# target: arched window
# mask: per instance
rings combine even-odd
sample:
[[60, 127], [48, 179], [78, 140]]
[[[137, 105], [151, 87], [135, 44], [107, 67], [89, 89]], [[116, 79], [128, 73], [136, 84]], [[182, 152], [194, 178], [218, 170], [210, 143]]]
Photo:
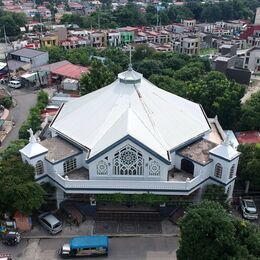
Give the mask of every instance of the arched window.
[[220, 178], [222, 177], [222, 172], [223, 168], [221, 164], [219, 163], [218, 162], [215, 166], [215, 171], [214, 176]]
[[136, 176], [143, 175], [143, 157], [141, 152], [137, 150], [133, 147], [129, 145], [124, 146], [122, 149], [115, 153], [113, 163], [113, 174], [116, 175], [131, 175]]
[[71, 158], [67, 160], [63, 163], [63, 167], [64, 173], [67, 173], [77, 168], [76, 158]]
[[37, 162], [35, 166], [36, 174], [36, 175], [40, 175], [44, 173], [44, 167], [43, 162], [44, 161], [41, 160], [37, 161]]
[[233, 164], [230, 170], [229, 179], [233, 178], [235, 170], [235, 164]]

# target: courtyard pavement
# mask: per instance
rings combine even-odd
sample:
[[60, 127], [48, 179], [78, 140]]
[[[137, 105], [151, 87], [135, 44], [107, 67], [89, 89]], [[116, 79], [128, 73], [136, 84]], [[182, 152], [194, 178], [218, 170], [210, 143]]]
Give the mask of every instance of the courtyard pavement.
[[107, 235], [112, 237], [129, 236], [144, 236], [148, 235], [157, 236], [179, 236], [179, 228], [168, 220], [158, 221], [132, 221], [95, 221], [91, 219], [88, 219], [79, 226], [71, 225], [64, 223], [62, 232], [59, 233], [54, 236], [49, 234], [44, 228], [37, 223], [34, 225], [31, 231], [22, 233], [23, 238], [31, 239], [52, 238], [68, 238], [76, 236], [89, 235], [97, 234], [100, 235]]

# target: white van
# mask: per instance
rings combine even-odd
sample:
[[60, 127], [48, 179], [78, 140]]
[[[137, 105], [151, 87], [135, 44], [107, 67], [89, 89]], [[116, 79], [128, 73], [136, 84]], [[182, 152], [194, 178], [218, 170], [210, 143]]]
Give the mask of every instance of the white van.
[[9, 80], [8, 86], [12, 88], [17, 88], [15, 89], [20, 88], [21, 88], [21, 82], [16, 80], [11, 80], [10, 82]]

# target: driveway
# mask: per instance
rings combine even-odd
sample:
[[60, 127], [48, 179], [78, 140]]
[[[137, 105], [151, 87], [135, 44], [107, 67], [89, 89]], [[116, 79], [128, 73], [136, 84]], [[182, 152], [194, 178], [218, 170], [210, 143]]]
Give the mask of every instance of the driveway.
[[37, 98], [37, 93], [38, 92], [27, 89], [22, 88], [20, 89], [12, 89], [8, 88], [8, 90], [11, 94], [13, 98], [16, 105], [14, 108], [10, 109], [10, 118], [15, 124], [14, 128], [12, 130], [7, 136], [3, 142], [2, 147], [7, 147], [10, 142], [14, 140], [18, 139], [18, 133], [20, 128], [22, 124], [28, 117], [30, 108], [36, 104]]

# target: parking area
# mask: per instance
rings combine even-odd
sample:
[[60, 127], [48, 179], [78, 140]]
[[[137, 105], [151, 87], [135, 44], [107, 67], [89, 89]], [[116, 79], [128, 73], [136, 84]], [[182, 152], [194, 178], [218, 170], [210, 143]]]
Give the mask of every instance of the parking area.
[[162, 229], [161, 222], [158, 221], [154, 222], [150, 221], [144, 222], [130, 221], [132, 222], [126, 221], [95, 221], [94, 228], [94, 230], [93, 230], [95, 234], [160, 234], [162, 233]]

